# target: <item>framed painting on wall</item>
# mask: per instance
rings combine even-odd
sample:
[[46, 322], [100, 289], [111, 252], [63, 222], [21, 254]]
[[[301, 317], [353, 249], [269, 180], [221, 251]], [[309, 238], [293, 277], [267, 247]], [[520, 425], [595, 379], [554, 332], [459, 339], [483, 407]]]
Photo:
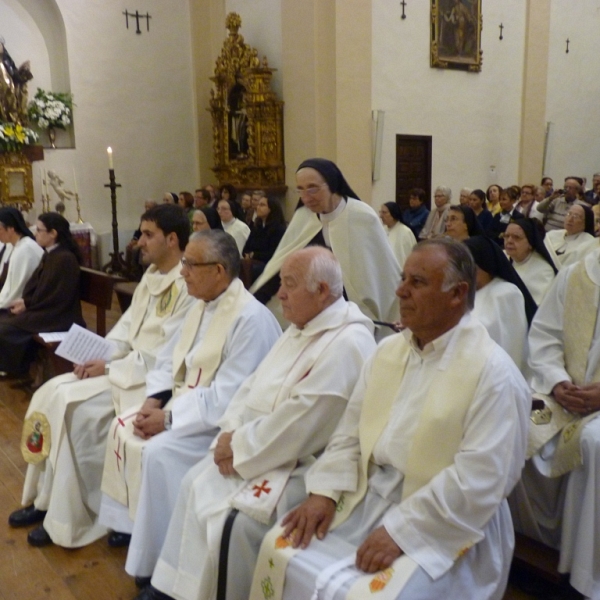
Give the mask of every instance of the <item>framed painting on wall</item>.
[[481, 0], [430, 0], [431, 4], [431, 67], [459, 69], [477, 72], [481, 71], [482, 61], [481, 38], [482, 21]]

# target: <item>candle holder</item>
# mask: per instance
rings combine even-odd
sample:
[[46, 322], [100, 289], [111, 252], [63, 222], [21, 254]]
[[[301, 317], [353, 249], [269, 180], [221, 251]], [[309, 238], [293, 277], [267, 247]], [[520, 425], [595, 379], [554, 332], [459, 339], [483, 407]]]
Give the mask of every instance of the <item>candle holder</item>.
[[104, 187], [110, 188], [111, 192], [112, 224], [113, 246], [113, 253], [110, 254], [111, 259], [107, 264], [102, 267], [102, 271], [111, 274], [125, 275], [127, 270], [125, 262], [123, 258], [123, 253], [119, 251], [118, 229], [116, 197], [116, 189], [122, 185], [117, 183], [116, 184], [114, 169], [109, 168], [109, 184], [105, 184]]
[[78, 217], [77, 222], [79, 224], [83, 224], [84, 222], [81, 216], [81, 211], [80, 207], [79, 196], [77, 192], [75, 192], [76, 208]]

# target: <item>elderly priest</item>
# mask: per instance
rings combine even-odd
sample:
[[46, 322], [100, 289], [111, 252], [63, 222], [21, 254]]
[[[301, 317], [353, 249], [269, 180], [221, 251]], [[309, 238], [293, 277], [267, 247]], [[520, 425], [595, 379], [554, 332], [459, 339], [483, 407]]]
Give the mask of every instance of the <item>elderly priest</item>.
[[[282, 265], [279, 295], [286, 318], [292, 323], [253, 375], [244, 382], [220, 423], [221, 433], [213, 445], [214, 451], [187, 474], [173, 511], [165, 545], [159, 559], [160, 547], [154, 545], [160, 537], [151, 533], [166, 515], [152, 512], [145, 524], [136, 522], [126, 568], [132, 574], [150, 574], [159, 557], [152, 581], [157, 588], [178, 598], [213, 600], [216, 590], [219, 547], [224, 523], [232, 506], [241, 510], [234, 525], [243, 531], [239, 538], [244, 545], [243, 556], [232, 559], [229, 598], [247, 598], [257, 554], [262, 538], [276, 520], [305, 497], [303, 474], [326, 444], [344, 410], [365, 359], [374, 351], [373, 325], [353, 303], [344, 300], [341, 268], [333, 254], [325, 248], [312, 247], [292, 253]], [[164, 597], [152, 587], [141, 594], [140, 598]]]
[[102, 486], [103, 496], [99, 521], [120, 533], [131, 533], [138, 502], [142, 472], [142, 453], [143, 449], [145, 483], [152, 487], [154, 482], [165, 481], [163, 489], [149, 491], [153, 498], [167, 489], [174, 497], [187, 470], [204, 457], [218, 430], [217, 423], [240, 385], [254, 371], [281, 334], [281, 330], [272, 314], [245, 289], [238, 277], [240, 259], [235, 240], [221, 229], [193, 233], [182, 260], [182, 271], [189, 294], [199, 299], [188, 313], [180, 329], [160, 352], [154, 369], [147, 374], [146, 398], [142, 406], [119, 415], [110, 426]]
[[28, 465], [22, 501], [27, 507], [12, 513], [8, 521], [12, 527], [24, 526], [44, 520], [43, 525], [29, 532], [28, 541], [34, 545], [43, 545], [53, 542], [65, 547], [77, 547], [90, 543], [106, 534], [107, 530], [97, 522], [100, 503], [100, 487], [108, 428], [115, 414], [145, 399], [145, 376], [154, 365], [159, 348], [177, 330], [194, 299], [188, 295], [180, 270], [180, 261], [189, 237], [189, 222], [183, 210], [177, 206], [164, 204], [148, 210], [142, 217], [140, 244], [142, 259], [149, 267], [135, 291], [131, 305], [106, 337], [116, 344], [111, 362], [93, 361], [75, 367], [74, 373], [55, 377], [34, 394], [25, 421], [22, 450]]
[[342, 420], [323, 454], [306, 474], [308, 498], [264, 538], [253, 582], [251, 598], [309, 598], [314, 590], [319, 598], [365, 598], [417, 600], [444, 598], [482, 600], [503, 598], [514, 544], [512, 521], [505, 498], [518, 480], [524, 460], [530, 402], [529, 388], [512, 360], [489, 336], [482, 324], [469, 314], [475, 291], [475, 266], [464, 245], [444, 238], [419, 243], [405, 263], [402, 281], [397, 291], [404, 331], [382, 342], [373, 357], [366, 362]]

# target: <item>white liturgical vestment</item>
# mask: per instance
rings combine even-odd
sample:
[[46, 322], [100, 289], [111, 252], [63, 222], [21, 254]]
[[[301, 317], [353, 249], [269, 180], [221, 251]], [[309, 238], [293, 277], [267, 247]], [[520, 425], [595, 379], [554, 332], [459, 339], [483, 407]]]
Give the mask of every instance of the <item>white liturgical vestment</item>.
[[[376, 354], [365, 365], [342, 420], [324, 453], [306, 474], [307, 492], [328, 496], [339, 502], [334, 524], [343, 521], [321, 540], [313, 539], [306, 550], [293, 551], [285, 574], [284, 599], [293, 600], [300, 598], [327, 598], [392, 598], [407, 600], [454, 598], [477, 600], [501, 600], [506, 586], [514, 542], [512, 523], [505, 498], [519, 478], [525, 455], [530, 399], [529, 388], [513, 362], [489, 337], [481, 324], [468, 314], [457, 326], [419, 350], [407, 330], [380, 343]], [[365, 577], [354, 566], [356, 549], [378, 525], [383, 527], [405, 554], [389, 570]], [[250, 599], [276, 598], [282, 564], [278, 556], [289, 551], [279, 537], [274, 546], [271, 534], [280, 535], [279, 525], [264, 539]], [[393, 390], [381, 381], [382, 370], [390, 372], [387, 357], [400, 357]], [[347, 596], [355, 585], [361, 585], [367, 579], [367, 594]], [[427, 462], [447, 462], [435, 476]], [[478, 339], [480, 356], [474, 361], [471, 344]], [[400, 593], [390, 596], [381, 591], [387, 583]], [[395, 588], [394, 579], [400, 577], [401, 585]], [[470, 371], [466, 364], [476, 362]], [[460, 385], [461, 375], [467, 385]]]
[[28, 466], [22, 500], [23, 505], [34, 503], [39, 510], [48, 510], [43, 524], [55, 544], [67, 547], [76, 547], [88, 544], [105, 535], [106, 529], [98, 524], [97, 517], [100, 505], [100, 487], [108, 427], [117, 410], [126, 402], [138, 402], [145, 397], [145, 377], [148, 370], [153, 368], [158, 350], [180, 327], [184, 317], [193, 302], [180, 275], [181, 268], [178, 264], [166, 274], [161, 274], [153, 265], [146, 271], [133, 296], [131, 305], [107, 336], [117, 347], [109, 366], [109, 375], [79, 380], [72, 373], [56, 377], [45, 384], [34, 394], [26, 418], [35, 413], [46, 415], [50, 425], [52, 437], [48, 459]]
[[513, 260], [512, 265], [515, 270], [525, 284], [537, 305], [541, 304], [546, 292], [554, 280], [555, 275], [554, 271], [548, 262], [537, 252], [533, 251], [526, 259], [520, 262]]
[[8, 268], [6, 280], [0, 291], [0, 309], [8, 309], [13, 302], [21, 297], [26, 284], [41, 261], [44, 251], [34, 240], [27, 236], [23, 236], [14, 246], [10, 244], [6, 248], [0, 270], [6, 261], [8, 261]]
[[[226, 477], [220, 476], [212, 452], [186, 475], [173, 511], [166, 540], [152, 580], [154, 586], [177, 598], [212, 600], [215, 595], [220, 541], [224, 522], [233, 504], [242, 510], [239, 519], [261, 518], [262, 495], [279, 493], [279, 501], [274, 497], [263, 517], [262, 534], [266, 533], [277, 515], [281, 516], [305, 496], [302, 474], [314, 460], [313, 455], [322, 451], [344, 410], [365, 359], [375, 350], [372, 324], [355, 305], [340, 298], [314, 318], [302, 329], [291, 325], [254, 373], [241, 387], [220, 423], [222, 431], [232, 431], [233, 465], [239, 476]], [[230, 560], [231, 576], [235, 589], [228, 589], [228, 599], [247, 597], [256, 556], [246, 553]], [[138, 556], [136, 561], [131, 546], [126, 568], [130, 574], [151, 574], [160, 548], [152, 549], [140, 542], [136, 544]], [[241, 505], [235, 502], [247, 487], [249, 491]], [[255, 546], [259, 550], [261, 523], [255, 521], [259, 531]], [[157, 538], [146, 535], [142, 526], [138, 531], [149, 541]], [[153, 514], [146, 525], [156, 522], [158, 515]]]
[[385, 227], [386, 232], [388, 237], [388, 241], [401, 268], [402, 269], [408, 256], [417, 242], [413, 233], [410, 228], [400, 222], [396, 222], [392, 228]]

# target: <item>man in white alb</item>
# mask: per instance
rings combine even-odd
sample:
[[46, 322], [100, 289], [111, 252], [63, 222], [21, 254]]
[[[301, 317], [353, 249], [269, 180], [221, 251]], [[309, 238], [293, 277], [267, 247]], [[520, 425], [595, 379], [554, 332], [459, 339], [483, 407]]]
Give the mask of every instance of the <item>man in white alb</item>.
[[[164, 347], [159, 355], [154, 369], [148, 373], [146, 380], [146, 400], [142, 406], [120, 414], [112, 423], [109, 432], [102, 486], [103, 496], [99, 521], [117, 531], [116, 535], [131, 533], [142, 486], [148, 499], [158, 499], [164, 490], [176, 497], [181, 480], [189, 468], [203, 458], [218, 430], [217, 424], [240, 385], [253, 372], [281, 334], [281, 330], [272, 314], [249, 293], [238, 278], [240, 259], [235, 240], [220, 229], [193, 233], [182, 260], [182, 271], [189, 294], [199, 299], [188, 313], [180, 329]], [[140, 508], [142, 520], [147, 506], [142, 502]]]
[[263, 539], [250, 598], [308, 598], [363, 599], [376, 592], [378, 599], [422, 600], [444, 598], [482, 600], [503, 598], [515, 540], [506, 498], [519, 477], [524, 460], [530, 399], [529, 388], [511, 359], [489, 336], [482, 324], [469, 314], [475, 291], [475, 264], [463, 244], [444, 238], [419, 243], [406, 261], [398, 293], [404, 331], [383, 341], [363, 369], [344, 415], [326, 449], [306, 475], [308, 498]]
[[[213, 599], [216, 590], [219, 547], [224, 523], [232, 506], [240, 510], [235, 521], [227, 596], [229, 600], [247, 598], [261, 538], [276, 520], [305, 497], [303, 475], [317, 453], [322, 451], [342, 414], [364, 361], [375, 349], [372, 322], [361, 313], [357, 306], [344, 300], [341, 270], [333, 254], [325, 248], [313, 247], [294, 252], [285, 262], [281, 271], [281, 286], [278, 294], [286, 318], [292, 323], [253, 375], [244, 382], [220, 423], [221, 432], [210, 454], [186, 475], [176, 504], [168, 514], [149, 513], [147, 523], [136, 522], [126, 568], [130, 574], [151, 574], [158, 560], [152, 583], [159, 589], [178, 598]], [[161, 537], [150, 532], [157, 530], [156, 523], [170, 515], [172, 521], [159, 559], [160, 546], [153, 546]], [[139, 598], [159, 595], [150, 587]]]
[[69, 548], [89, 544], [108, 532], [97, 520], [100, 503], [100, 487], [108, 428], [114, 415], [145, 399], [145, 376], [153, 368], [158, 350], [178, 329], [193, 300], [188, 294], [180, 270], [180, 261], [189, 237], [189, 220], [179, 206], [164, 204], [147, 210], [142, 217], [139, 243], [144, 263], [150, 265], [135, 291], [131, 305], [107, 336], [117, 346], [110, 362], [92, 361], [75, 367], [74, 373], [55, 377], [34, 394], [25, 419], [23, 453], [28, 465], [22, 502], [27, 507], [10, 514], [9, 523], [16, 528], [44, 520], [43, 525], [29, 532], [28, 541], [34, 545], [44, 545], [52, 542]]

